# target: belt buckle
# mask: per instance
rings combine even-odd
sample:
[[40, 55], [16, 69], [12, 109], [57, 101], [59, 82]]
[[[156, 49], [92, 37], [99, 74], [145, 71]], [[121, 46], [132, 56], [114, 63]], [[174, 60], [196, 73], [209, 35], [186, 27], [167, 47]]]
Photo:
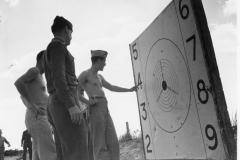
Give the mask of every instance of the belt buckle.
[[91, 96], [92, 99], [97, 99], [99, 97], [96, 95]]

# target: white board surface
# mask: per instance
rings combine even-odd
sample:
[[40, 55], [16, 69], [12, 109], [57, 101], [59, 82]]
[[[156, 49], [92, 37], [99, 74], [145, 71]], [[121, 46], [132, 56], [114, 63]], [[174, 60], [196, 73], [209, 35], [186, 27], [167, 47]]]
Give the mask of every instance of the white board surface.
[[211, 85], [208, 76], [202, 47], [200, 43], [203, 43], [199, 37], [196, 23], [190, 0], [173, 0], [166, 8], [152, 23], [130, 46], [135, 82], [135, 84], [141, 84], [137, 94], [144, 144], [144, 148], [146, 159], [219, 159], [217, 160], [226, 159], [226, 152], [224, 148], [216, 114], [214, 101], [210, 89]]

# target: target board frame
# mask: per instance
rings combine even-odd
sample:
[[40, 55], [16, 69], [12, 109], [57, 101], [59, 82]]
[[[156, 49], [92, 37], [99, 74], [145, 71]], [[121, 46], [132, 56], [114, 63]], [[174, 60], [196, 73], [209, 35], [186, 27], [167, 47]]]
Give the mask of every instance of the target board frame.
[[138, 103], [145, 157], [147, 160], [164, 159], [232, 159], [234, 146], [233, 138], [226, 135], [232, 135], [229, 117], [223, 92], [211, 39], [204, 11], [201, 0], [173, 0], [139, 37], [130, 44], [130, 48], [135, 84], [140, 86], [137, 92]]

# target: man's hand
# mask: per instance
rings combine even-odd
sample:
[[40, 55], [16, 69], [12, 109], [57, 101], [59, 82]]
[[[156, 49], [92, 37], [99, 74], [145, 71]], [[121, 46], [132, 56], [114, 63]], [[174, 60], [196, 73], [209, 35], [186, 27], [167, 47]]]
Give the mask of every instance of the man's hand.
[[12, 145], [8, 144], [8, 148], [9, 147]]
[[24, 97], [20, 96], [22, 100], [26, 107], [28, 106], [31, 107], [31, 110], [32, 108], [35, 113], [35, 117], [37, 118], [39, 114], [40, 115], [43, 116], [46, 111], [46, 109], [42, 107], [37, 106], [36, 104], [30, 101], [30, 102], [25, 99]]
[[80, 110], [77, 106], [75, 106], [70, 108], [69, 107], [69, 111], [71, 118], [72, 122], [74, 123], [78, 123], [80, 126], [82, 118], [82, 114]]
[[46, 111], [45, 112], [45, 108], [37, 106], [36, 104], [32, 102], [31, 105], [32, 110], [33, 109], [35, 113], [35, 116], [37, 119], [38, 115], [39, 115], [43, 116]]
[[81, 102], [78, 103], [80, 103], [80, 107], [81, 113], [83, 113], [87, 111], [88, 107], [87, 105]]
[[139, 84], [138, 85], [134, 86], [128, 90], [131, 92], [136, 91], [139, 89], [139, 85], [141, 85], [142, 84]]
[[90, 99], [88, 102], [89, 107], [91, 105], [93, 105], [98, 103], [98, 100], [96, 99]]

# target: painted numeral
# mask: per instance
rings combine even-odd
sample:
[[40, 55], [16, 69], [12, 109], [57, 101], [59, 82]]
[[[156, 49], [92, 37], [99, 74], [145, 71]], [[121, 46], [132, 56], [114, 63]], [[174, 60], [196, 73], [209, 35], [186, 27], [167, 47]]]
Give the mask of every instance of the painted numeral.
[[151, 143], [151, 139], [149, 135], [147, 135], [146, 134], [145, 139], [148, 139], [149, 140], [146, 148], [148, 153], [152, 153], [152, 150], [149, 149], [149, 147]]
[[142, 82], [141, 77], [139, 72], [138, 74], [138, 82], [137, 83], [139, 87], [139, 84], [142, 90]]
[[[211, 125], [208, 124], [205, 128], [205, 133], [207, 138], [212, 141], [213, 140], [215, 140], [215, 142], [213, 146], [209, 146], [207, 147], [211, 150], [215, 150], [216, 149], [218, 145], [218, 141], [216, 132], [215, 128]], [[211, 129], [213, 133], [211, 134], [213, 135], [209, 135], [208, 130]]]
[[196, 39], [195, 34], [193, 35], [186, 40], [187, 43], [192, 40], [193, 40], [193, 61], [197, 60], [196, 59]]
[[[182, 0], [180, 0], [179, 3], [179, 8], [180, 14], [182, 18], [183, 20], [184, 18], [184, 20], [188, 18], [189, 14], [189, 9], [187, 5], [185, 3], [182, 7], [181, 4]], [[185, 11], [183, 10], [186, 10], [186, 14], [182, 13]]]
[[144, 107], [143, 108], [142, 110], [145, 112], [145, 116], [142, 115], [142, 117], [145, 121], [147, 118], [147, 112], [145, 108], [145, 102], [140, 105]]
[[[197, 85], [198, 93], [198, 97], [199, 101], [203, 104], [206, 104], [208, 102], [209, 96], [206, 88], [205, 85], [204, 81], [200, 79], [199, 81], [198, 79]], [[201, 94], [202, 90], [204, 92], [206, 96], [205, 99], [203, 99], [201, 98]], [[200, 84], [202, 84], [202, 88], [200, 88]]]
[[135, 42], [132, 46], [133, 54], [135, 54], [135, 56], [133, 56], [136, 61], [138, 57], [138, 53], [137, 49], [133, 48], [137, 45], [136, 44]]

